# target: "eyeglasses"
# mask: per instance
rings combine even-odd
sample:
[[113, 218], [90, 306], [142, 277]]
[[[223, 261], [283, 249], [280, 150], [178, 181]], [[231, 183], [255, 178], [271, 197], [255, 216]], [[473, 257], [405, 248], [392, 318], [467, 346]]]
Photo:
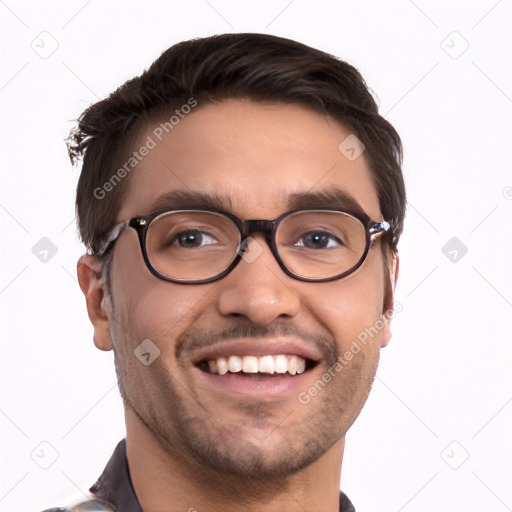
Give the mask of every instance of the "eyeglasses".
[[372, 237], [391, 229], [390, 223], [372, 221], [365, 213], [319, 208], [290, 211], [274, 220], [243, 220], [228, 212], [217, 210], [191, 209], [170, 209], [145, 216], [132, 218], [117, 225], [97, 256], [103, 257], [110, 251], [124, 230], [131, 226], [137, 232], [143, 257], [148, 268], [155, 277], [174, 283], [191, 284], [211, 283], [225, 276], [235, 268], [242, 259], [249, 261], [251, 243], [258, 243], [249, 236], [254, 233], [263, 233], [271, 252], [286, 275], [301, 281], [324, 282], [343, 278], [354, 272], [363, 264], [370, 250]]

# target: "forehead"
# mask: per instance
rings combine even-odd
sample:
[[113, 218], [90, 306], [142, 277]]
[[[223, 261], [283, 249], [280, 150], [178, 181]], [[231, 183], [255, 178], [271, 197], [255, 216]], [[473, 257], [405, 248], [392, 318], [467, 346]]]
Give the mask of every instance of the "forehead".
[[[289, 209], [290, 205], [307, 206], [334, 206], [339, 198], [339, 207], [356, 206], [377, 221], [381, 218], [376, 190], [364, 154], [352, 161], [339, 151], [338, 145], [350, 135], [350, 131], [334, 120], [301, 106], [280, 103], [266, 104], [246, 100], [232, 99], [215, 104], [199, 105], [187, 115], [176, 116], [166, 125], [167, 118], [148, 124], [141, 133], [134, 151], [146, 146], [150, 151], [139, 151], [139, 162], [131, 172], [129, 186], [118, 217], [119, 221], [149, 213], [166, 205], [172, 208], [172, 198], [207, 195], [217, 197], [221, 206], [244, 218], [275, 218]], [[187, 206], [181, 203], [177, 207]]]

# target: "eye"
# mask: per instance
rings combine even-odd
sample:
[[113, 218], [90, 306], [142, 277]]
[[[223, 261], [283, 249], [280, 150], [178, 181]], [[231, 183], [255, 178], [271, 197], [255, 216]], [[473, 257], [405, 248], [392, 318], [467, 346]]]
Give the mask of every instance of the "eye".
[[171, 239], [167, 245], [169, 247], [176, 244], [183, 248], [193, 249], [196, 248], [200, 248], [205, 246], [214, 244], [215, 240], [212, 236], [205, 232], [197, 230], [187, 230], [189, 231], [184, 231], [177, 234]]
[[330, 233], [322, 231], [314, 231], [303, 235], [295, 245], [300, 247], [304, 247], [310, 249], [329, 249], [336, 248], [343, 244], [339, 238]]

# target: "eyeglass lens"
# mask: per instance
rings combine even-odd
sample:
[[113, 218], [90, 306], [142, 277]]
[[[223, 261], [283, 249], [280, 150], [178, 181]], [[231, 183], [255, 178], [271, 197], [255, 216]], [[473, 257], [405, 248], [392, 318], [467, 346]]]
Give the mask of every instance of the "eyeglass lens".
[[[233, 262], [240, 250], [241, 234], [237, 225], [229, 217], [215, 212], [193, 211], [176, 211], [165, 213], [157, 217], [150, 223], [146, 237], [146, 252], [151, 265], [160, 273], [171, 278], [191, 281], [211, 278], [225, 271]], [[361, 221], [349, 214], [335, 211], [305, 210], [288, 215], [281, 220], [276, 231], [275, 240], [278, 254], [284, 264], [291, 272], [302, 277], [322, 279], [337, 276], [353, 268], [360, 260], [366, 249], [366, 229]]]

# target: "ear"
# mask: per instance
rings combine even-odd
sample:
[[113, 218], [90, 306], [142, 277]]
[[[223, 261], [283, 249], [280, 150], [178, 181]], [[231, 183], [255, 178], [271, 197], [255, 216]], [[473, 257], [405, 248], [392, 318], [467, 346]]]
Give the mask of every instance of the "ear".
[[93, 341], [98, 349], [106, 351], [112, 350], [113, 346], [113, 341], [111, 336], [109, 316], [105, 308], [105, 304], [103, 301], [107, 291], [102, 288], [107, 285], [101, 281], [103, 269], [101, 263], [97, 257], [89, 255], [84, 255], [78, 260], [77, 267], [77, 274], [80, 287], [85, 296], [88, 314], [90, 320], [94, 328], [94, 332]]
[[382, 318], [385, 324], [382, 330], [381, 348], [386, 347], [389, 343], [392, 337], [391, 330], [391, 321], [394, 316], [395, 309], [394, 304], [394, 293], [399, 273], [399, 261], [398, 250], [390, 251], [384, 256], [385, 280], [385, 292], [383, 306]]

